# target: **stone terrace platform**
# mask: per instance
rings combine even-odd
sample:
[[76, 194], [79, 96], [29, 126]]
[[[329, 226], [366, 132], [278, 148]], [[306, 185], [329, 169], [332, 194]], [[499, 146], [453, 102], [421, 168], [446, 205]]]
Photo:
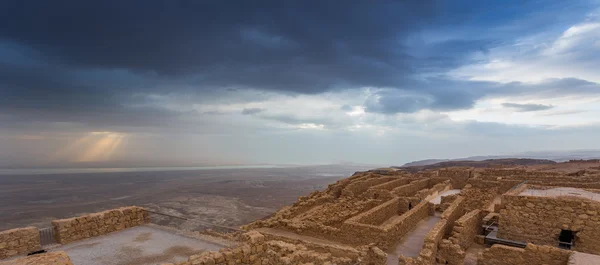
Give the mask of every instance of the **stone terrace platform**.
[[123, 264], [134, 265], [138, 265], [170, 263], [178, 262], [187, 260], [189, 256], [205, 251], [217, 250], [225, 246], [228, 242], [206, 239], [206, 240], [189, 237], [176, 233], [176, 231], [153, 225], [143, 225], [96, 237], [86, 239], [63, 245], [59, 245], [47, 250], [50, 251], [64, 251], [67, 253], [74, 265], [119, 265]]
[[554, 197], [567, 196], [588, 199], [598, 201], [600, 201], [600, 193], [581, 189], [577, 188], [567, 187], [557, 187], [559, 188], [537, 189], [527, 189], [522, 192], [518, 195], [529, 196]]

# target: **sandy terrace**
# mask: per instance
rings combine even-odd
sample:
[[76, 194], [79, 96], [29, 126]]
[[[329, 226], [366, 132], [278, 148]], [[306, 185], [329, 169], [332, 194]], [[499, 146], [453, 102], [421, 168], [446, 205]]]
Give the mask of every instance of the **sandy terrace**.
[[184, 261], [191, 255], [197, 254], [204, 251], [217, 250], [225, 246], [217, 243], [192, 238], [177, 234], [169, 230], [154, 226], [138, 226], [132, 228], [56, 247], [51, 251], [66, 251], [74, 265], [145, 265]]

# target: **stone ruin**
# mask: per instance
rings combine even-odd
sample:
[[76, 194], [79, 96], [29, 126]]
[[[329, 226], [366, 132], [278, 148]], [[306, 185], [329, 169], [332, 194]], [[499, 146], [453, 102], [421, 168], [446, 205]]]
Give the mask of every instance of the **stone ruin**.
[[[411, 173], [393, 168], [360, 172], [330, 185], [326, 190], [314, 192], [268, 217], [258, 220], [243, 227], [247, 232], [239, 237], [238, 246], [193, 255], [178, 265], [207, 264], [348, 264], [474, 264], [485, 265], [508, 264], [552, 265], [573, 264], [600, 264], [600, 242], [600, 168], [597, 163], [590, 163], [589, 167], [574, 173], [523, 167], [511, 168], [448, 168]], [[67, 242], [143, 224], [147, 215], [138, 207], [54, 222], [59, 238]], [[31, 249], [36, 239], [28, 238], [22, 249]], [[8, 245], [0, 240], [0, 253], [5, 253]], [[582, 163], [586, 161], [573, 161], [568, 163]], [[64, 255], [50, 253], [41, 255]]]

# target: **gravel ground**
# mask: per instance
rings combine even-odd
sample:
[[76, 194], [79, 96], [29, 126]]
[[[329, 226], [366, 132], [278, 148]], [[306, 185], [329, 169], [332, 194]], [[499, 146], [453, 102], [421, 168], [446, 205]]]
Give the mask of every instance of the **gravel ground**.
[[66, 251], [75, 265], [139, 265], [160, 264], [170, 262], [177, 262], [186, 260], [191, 255], [210, 250], [217, 250], [224, 247], [218, 243], [190, 238], [156, 226], [140, 226], [117, 232], [60, 246], [51, 250], [56, 251]]

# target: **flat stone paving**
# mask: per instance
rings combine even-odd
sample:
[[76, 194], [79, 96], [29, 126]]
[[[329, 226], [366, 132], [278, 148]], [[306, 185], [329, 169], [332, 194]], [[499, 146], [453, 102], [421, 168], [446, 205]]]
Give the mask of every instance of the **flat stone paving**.
[[521, 192], [519, 195], [530, 196], [555, 197], [562, 196], [570, 196], [584, 198], [593, 200], [600, 201], [600, 193], [596, 193], [576, 188], [566, 187], [559, 187], [561, 188], [541, 189], [527, 189]]
[[435, 225], [440, 219], [441, 214], [437, 213], [433, 216], [429, 216], [418, 223], [417, 226], [406, 235], [402, 239], [390, 253], [388, 251], [387, 264], [392, 264], [397, 265], [399, 256], [403, 255], [406, 257], [414, 257], [418, 256], [421, 250], [424, 243], [424, 239], [426, 235]]
[[138, 265], [170, 263], [184, 261], [190, 256], [204, 251], [217, 250], [225, 246], [216, 243], [192, 238], [177, 234], [170, 230], [154, 226], [138, 226], [124, 230], [59, 246], [50, 250], [55, 251], [66, 251], [74, 265]]

